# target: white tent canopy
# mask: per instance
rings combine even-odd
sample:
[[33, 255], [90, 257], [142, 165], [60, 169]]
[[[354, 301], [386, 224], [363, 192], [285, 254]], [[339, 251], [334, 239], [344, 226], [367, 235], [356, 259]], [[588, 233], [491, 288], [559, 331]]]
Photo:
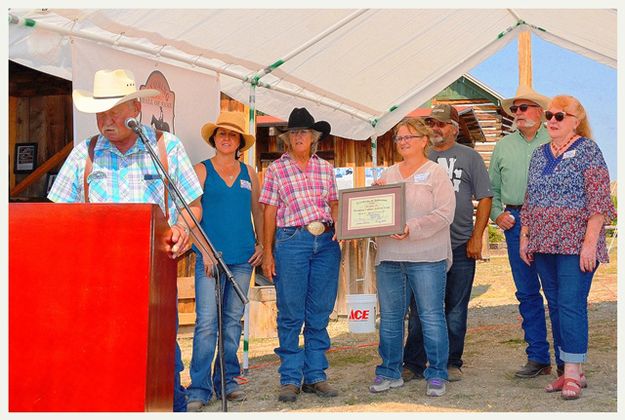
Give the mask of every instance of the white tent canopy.
[[9, 10], [14, 24], [10, 25], [9, 58], [24, 65], [71, 80], [71, 37], [91, 39], [124, 51], [200, 72], [219, 75], [222, 92], [244, 103], [249, 103], [250, 85], [255, 84], [256, 109], [285, 120], [294, 106], [306, 106], [316, 118], [331, 122], [333, 134], [351, 139], [363, 139], [385, 133], [405, 115], [431, 98], [466, 72], [513, 40], [521, 30], [529, 30], [546, 40], [615, 68], [617, 57], [617, 11], [612, 9], [541, 10], [521, 9], [402, 9], [323, 10], [167, 9], [137, 10], [46, 9], [42, 10]]

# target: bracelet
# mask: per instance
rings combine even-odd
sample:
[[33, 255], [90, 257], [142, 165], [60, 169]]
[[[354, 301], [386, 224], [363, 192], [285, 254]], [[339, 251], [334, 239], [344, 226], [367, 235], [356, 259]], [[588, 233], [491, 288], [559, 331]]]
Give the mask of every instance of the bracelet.
[[521, 233], [522, 238], [523, 237], [528, 238], [530, 237], [529, 233]]
[[264, 245], [263, 247], [262, 243], [258, 242], [256, 242], [256, 246], [260, 246], [262, 250], [263, 248], [264, 250]]

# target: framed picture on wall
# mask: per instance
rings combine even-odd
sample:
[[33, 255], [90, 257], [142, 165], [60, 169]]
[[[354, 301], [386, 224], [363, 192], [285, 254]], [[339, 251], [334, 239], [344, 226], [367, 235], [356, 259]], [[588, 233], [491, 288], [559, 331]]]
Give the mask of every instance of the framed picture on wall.
[[32, 172], [35, 168], [37, 160], [37, 143], [21, 143], [15, 145], [15, 158], [14, 173], [18, 174], [23, 173], [28, 173]]
[[46, 187], [45, 196], [47, 196], [51, 189], [57, 176], [57, 173], [48, 173], [46, 179]]

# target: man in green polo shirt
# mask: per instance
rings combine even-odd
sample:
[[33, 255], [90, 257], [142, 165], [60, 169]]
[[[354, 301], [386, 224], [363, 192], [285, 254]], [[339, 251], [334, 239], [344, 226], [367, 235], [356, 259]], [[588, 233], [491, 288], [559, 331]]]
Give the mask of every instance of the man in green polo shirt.
[[[489, 167], [489, 173], [493, 195], [490, 217], [505, 233], [510, 265], [517, 292], [516, 296], [519, 303], [519, 311], [523, 320], [522, 326], [526, 343], [527, 363], [514, 374], [520, 378], [529, 378], [551, 373], [551, 365], [543, 298], [540, 292], [541, 284], [534, 265], [529, 266], [522, 261], [519, 254], [520, 227], [520, 210], [523, 203], [527, 186], [529, 165], [533, 152], [541, 145], [550, 141], [546, 128], [543, 125], [543, 112], [547, 109], [550, 98], [539, 94], [527, 86], [520, 85], [515, 97], [502, 101], [502, 107], [513, 116], [517, 131], [505, 136], [497, 142]], [[554, 350], [558, 368], [564, 365]]]

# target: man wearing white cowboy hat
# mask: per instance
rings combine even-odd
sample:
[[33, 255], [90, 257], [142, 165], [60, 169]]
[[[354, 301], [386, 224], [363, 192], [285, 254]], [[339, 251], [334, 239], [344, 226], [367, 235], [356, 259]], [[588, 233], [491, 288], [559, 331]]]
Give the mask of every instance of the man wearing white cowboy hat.
[[[132, 72], [126, 70], [98, 70], [94, 77], [93, 93], [77, 90], [73, 92], [74, 104], [80, 112], [95, 113], [100, 134], [92, 137], [75, 146], [62, 167], [47, 197], [53, 202], [136, 203], [153, 203], [159, 205], [168, 219], [171, 229], [171, 246], [169, 250], [171, 258], [176, 258], [184, 253], [190, 245], [187, 222], [190, 218], [184, 209], [181, 219], [173, 200], [168, 194], [157, 169], [145, 147], [135, 132], [125, 126], [126, 118], [138, 118], [141, 110], [140, 98], [158, 95], [158, 91], [153, 89], [137, 90]], [[200, 197], [202, 190], [182, 143], [175, 135], [165, 132], [157, 132], [148, 125], [142, 125], [142, 129], [154, 149], [158, 149], [161, 161], [196, 217], [201, 215]], [[183, 369], [180, 350], [176, 341], [176, 366], [174, 400], [174, 411], [187, 411], [184, 390], [180, 385], [179, 372]]]
[[[490, 162], [489, 173], [493, 194], [493, 201], [490, 217], [505, 233], [509, 260], [513, 277], [517, 291], [516, 296], [519, 302], [519, 311], [522, 318], [522, 326], [526, 343], [527, 363], [514, 374], [520, 378], [530, 378], [551, 372], [549, 345], [547, 341], [547, 333], [543, 298], [540, 292], [541, 284], [533, 262], [529, 267], [522, 261], [519, 253], [520, 231], [520, 210], [524, 200], [528, 179], [529, 163], [534, 150], [551, 139], [543, 125], [543, 113], [551, 99], [538, 93], [528, 86], [520, 85], [515, 96], [502, 101], [502, 108], [513, 116], [517, 131], [503, 137], [497, 142]], [[556, 362], [559, 367], [564, 364], [558, 357], [556, 351]]]

